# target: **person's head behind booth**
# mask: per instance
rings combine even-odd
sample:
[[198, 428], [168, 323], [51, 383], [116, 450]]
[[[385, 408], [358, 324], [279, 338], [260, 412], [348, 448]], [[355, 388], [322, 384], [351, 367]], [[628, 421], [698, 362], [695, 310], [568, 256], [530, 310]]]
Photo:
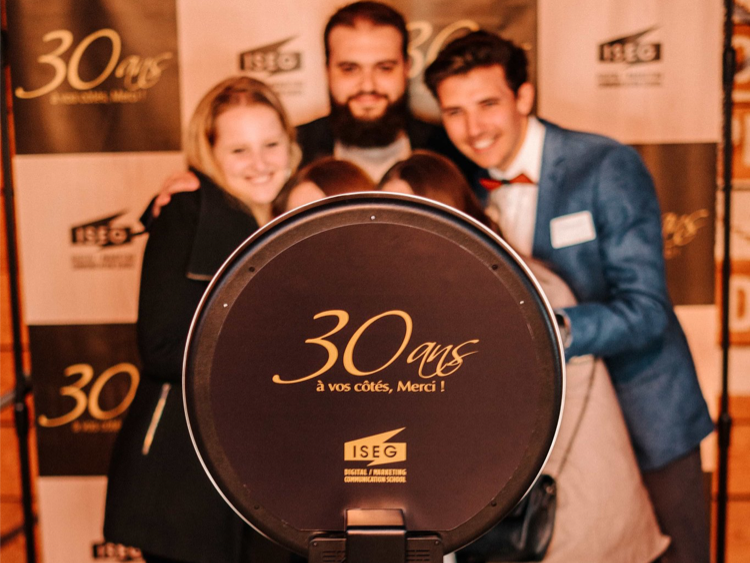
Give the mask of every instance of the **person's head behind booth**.
[[375, 185], [366, 173], [354, 163], [329, 157], [320, 159], [306, 166], [297, 172], [284, 186], [273, 203], [273, 216], [279, 216], [285, 212], [305, 204], [330, 196], [356, 192], [367, 191], [375, 189]]
[[425, 83], [439, 103], [444, 127], [453, 144], [468, 158], [481, 167], [503, 170], [511, 163], [523, 144], [529, 117], [533, 108], [535, 93], [533, 85], [528, 81], [528, 63], [524, 50], [513, 43], [494, 34], [482, 30], [469, 33], [448, 43], [424, 72]]
[[186, 158], [189, 166], [205, 175], [249, 210], [261, 225], [270, 219], [271, 203], [300, 161], [300, 151], [295, 141], [295, 130], [276, 94], [264, 82], [245, 76], [235, 76], [221, 81], [205, 94], [196, 107], [188, 126], [185, 145]]
[[409, 61], [407, 50], [408, 34], [405, 20], [401, 14], [389, 6], [378, 2], [364, 1], [345, 5], [330, 17], [324, 32], [324, 43], [331, 110], [332, 126], [335, 138], [347, 145], [366, 148], [388, 146], [405, 130], [408, 113], [408, 99], [407, 92]]
[[431, 199], [450, 206], [463, 212], [499, 233], [497, 225], [486, 215], [464, 176], [455, 164], [444, 156], [425, 150], [413, 151], [410, 157], [394, 165], [385, 175], [379, 185], [383, 191], [416, 195]]

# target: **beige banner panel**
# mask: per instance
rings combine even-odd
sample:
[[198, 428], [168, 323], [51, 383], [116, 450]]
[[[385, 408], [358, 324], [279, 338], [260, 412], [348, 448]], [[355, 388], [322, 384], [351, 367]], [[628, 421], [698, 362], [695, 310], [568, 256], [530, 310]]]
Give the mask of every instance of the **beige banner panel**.
[[127, 561], [126, 555], [135, 555], [140, 560], [140, 553], [126, 553], [123, 547], [101, 545], [94, 546], [91, 539], [101, 537], [104, 516], [103, 501], [106, 490], [106, 477], [43, 477], [38, 480], [38, 490], [39, 502], [44, 508], [39, 515], [42, 549], [45, 560], [57, 563], [93, 563], [97, 561]]
[[30, 325], [48, 325], [122, 323], [135, 322], [142, 255], [147, 237], [137, 235], [143, 230], [139, 217], [168, 174], [185, 167], [181, 153], [90, 153], [82, 154], [17, 156], [15, 160], [18, 223], [26, 321]]
[[233, 0], [216, 0], [212, 2], [200, 2], [181, 0], [177, 3], [183, 125], [187, 122], [198, 101], [209, 88], [226, 77], [246, 71], [255, 77], [268, 82], [279, 92], [295, 124], [303, 123], [326, 114], [328, 110], [328, 99], [322, 37], [322, 31], [328, 18], [343, 2], [335, 0], [314, 0], [307, 2], [296, 0], [275, 0], [271, 2], [253, 2]]
[[723, 12], [721, 3], [707, 0], [632, 0], [625, 2], [610, 0], [539, 0], [539, 115], [563, 125], [608, 135], [628, 144], [717, 142], [720, 136], [721, 116], [721, 42]]

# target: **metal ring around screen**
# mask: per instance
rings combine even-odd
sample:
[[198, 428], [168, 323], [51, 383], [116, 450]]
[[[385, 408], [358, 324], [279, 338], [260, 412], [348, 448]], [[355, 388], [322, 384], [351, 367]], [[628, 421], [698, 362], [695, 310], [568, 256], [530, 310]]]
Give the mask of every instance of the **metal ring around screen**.
[[408, 533], [439, 533], [447, 553], [471, 542], [507, 514], [535, 481], [552, 447], [561, 416], [564, 381], [563, 351], [550, 307], [530, 272], [504, 241], [468, 217], [445, 206], [416, 197], [377, 193], [364, 193], [330, 198], [301, 208], [259, 230], [229, 258], [209, 286], [194, 317], [185, 357], [184, 388], [186, 416], [196, 450], [215, 487], [240, 516], [268, 537], [304, 555], [310, 539], [322, 533], [343, 533], [346, 509], [402, 509]]

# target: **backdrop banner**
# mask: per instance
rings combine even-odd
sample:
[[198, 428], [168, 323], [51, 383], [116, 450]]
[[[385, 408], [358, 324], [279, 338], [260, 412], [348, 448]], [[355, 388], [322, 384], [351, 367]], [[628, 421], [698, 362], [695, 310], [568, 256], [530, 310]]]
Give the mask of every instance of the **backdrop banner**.
[[78, 2], [74, 0], [10, 0], [8, 4], [9, 50], [13, 72], [15, 120], [18, 124], [16, 140], [18, 154], [180, 150], [180, 137], [175, 0], [143, 0], [124, 2]]
[[138, 217], [166, 175], [182, 167], [179, 80], [175, 0], [77, 2], [70, 0], [8, 1], [9, 40], [17, 153], [14, 164], [26, 321], [29, 325], [40, 470], [38, 508], [44, 560], [75, 563], [97, 559], [123, 559], [135, 553], [123, 547], [94, 545], [102, 543], [103, 495], [111, 447], [139, 381], [139, 360], [135, 343], [138, 281], [145, 238]]
[[676, 305], [703, 305], [714, 303], [714, 273], [704, 264], [710, 264], [713, 259], [715, 242], [714, 238], [717, 148], [715, 143], [686, 143], [682, 144], [663, 144], [635, 145], [653, 176], [657, 192], [662, 208], [662, 221], [667, 280], [671, 298]]
[[[39, 509], [43, 556], [48, 563], [79, 563], [98, 560], [129, 560], [140, 557], [136, 548], [105, 544], [101, 534], [107, 469], [112, 443], [140, 377], [134, 330], [141, 258], [147, 236], [137, 219], [168, 175], [185, 168], [180, 150], [182, 131], [199, 99], [214, 84], [229, 75], [246, 73], [272, 84], [297, 124], [319, 117], [329, 111], [321, 33], [328, 18], [342, 3], [335, 0], [256, 2], [221, 0], [215, 2], [94, 0], [82, 4], [73, 0], [8, 0], [8, 15], [17, 153], [14, 163], [27, 323], [30, 328], [40, 467]], [[436, 106], [420, 80], [425, 66], [449, 38], [462, 30], [483, 27], [507, 34], [528, 48], [533, 62], [536, 42], [536, 8], [534, 0], [453, 2], [402, 0], [393, 4], [406, 15], [410, 32], [411, 100], [418, 114], [437, 120]]]
[[608, 135], [628, 144], [713, 143], [719, 141], [721, 122], [721, 37], [723, 9], [721, 3], [698, 0], [631, 0], [627, 2], [592, 0], [539, 0], [539, 108], [542, 115], [563, 125]]
[[30, 326], [31, 354], [34, 360], [34, 390], [37, 419], [37, 439], [40, 452], [40, 476], [105, 475], [112, 445], [112, 437], [121, 429], [121, 417], [132, 401], [139, 382], [138, 355], [135, 345], [134, 324], [129, 324]]
[[[280, 95], [296, 125], [329, 112], [322, 34], [327, 18], [344, 2], [337, 0], [212, 1], [166, 0], [7, 0], [17, 156], [14, 165], [26, 321], [30, 329], [40, 459], [39, 514], [46, 563], [78, 563], [97, 560], [130, 560], [138, 554], [127, 546], [106, 546], [102, 539], [105, 475], [113, 439], [140, 376], [134, 333], [141, 259], [147, 236], [137, 219], [167, 177], [185, 167], [180, 150], [183, 130], [198, 101], [209, 88], [226, 76], [244, 73], [268, 82]], [[715, 150], [720, 128], [720, 6], [703, 0], [636, 0], [626, 3], [609, 0], [430, 0], [394, 0], [390, 3], [406, 15], [409, 29], [410, 100], [416, 115], [437, 121], [437, 106], [422, 83], [422, 72], [446, 41], [463, 30], [482, 28], [497, 31], [521, 44], [529, 53], [532, 80], [537, 84], [539, 115], [565, 126], [602, 133], [637, 146], [654, 175], [663, 209], [670, 289], [677, 304], [711, 303], [714, 220]], [[739, 146], [737, 158], [750, 163]]]
[[[329, 106], [323, 45], [323, 30], [330, 15], [345, 2], [337, 0], [278, 0], [271, 2], [246, 2], [234, 0], [217, 0], [213, 2], [179, 2], [179, 51], [180, 55], [183, 123], [187, 121], [199, 99], [212, 85], [229, 75], [245, 72], [272, 85], [280, 95], [295, 124], [303, 123], [327, 114]], [[405, 15], [410, 35], [408, 50], [411, 64], [410, 100], [416, 114], [438, 121], [437, 106], [422, 82], [422, 72], [444, 44], [456, 34], [481, 27], [504, 34], [528, 48], [535, 69], [536, 25], [536, 2], [532, 0], [470, 0], [460, 3], [444, 0], [421, 2], [414, 0], [399, 0], [390, 3]]]

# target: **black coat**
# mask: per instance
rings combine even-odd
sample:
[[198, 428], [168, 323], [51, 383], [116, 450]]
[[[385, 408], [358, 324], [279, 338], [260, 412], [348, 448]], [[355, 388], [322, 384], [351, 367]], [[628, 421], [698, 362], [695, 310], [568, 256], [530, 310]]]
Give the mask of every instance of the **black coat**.
[[[182, 395], [182, 361], [189, 327], [195, 310], [211, 278], [231, 252], [259, 227], [254, 218], [230, 203], [229, 197], [200, 173], [201, 190], [176, 194], [152, 226], [143, 261], [137, 329], [143, 369], [139, 387], [114, 447], [109, 475], [104, 530], [106, 540], [132, 546], [158, 556], [194, 563], [290, 561], [293, 556], [256, 533], [233, 512], [216, 491], [203, 470], [191, 443], [184, 414]], [[159, 417], [160, 402], [164, 409]]]

